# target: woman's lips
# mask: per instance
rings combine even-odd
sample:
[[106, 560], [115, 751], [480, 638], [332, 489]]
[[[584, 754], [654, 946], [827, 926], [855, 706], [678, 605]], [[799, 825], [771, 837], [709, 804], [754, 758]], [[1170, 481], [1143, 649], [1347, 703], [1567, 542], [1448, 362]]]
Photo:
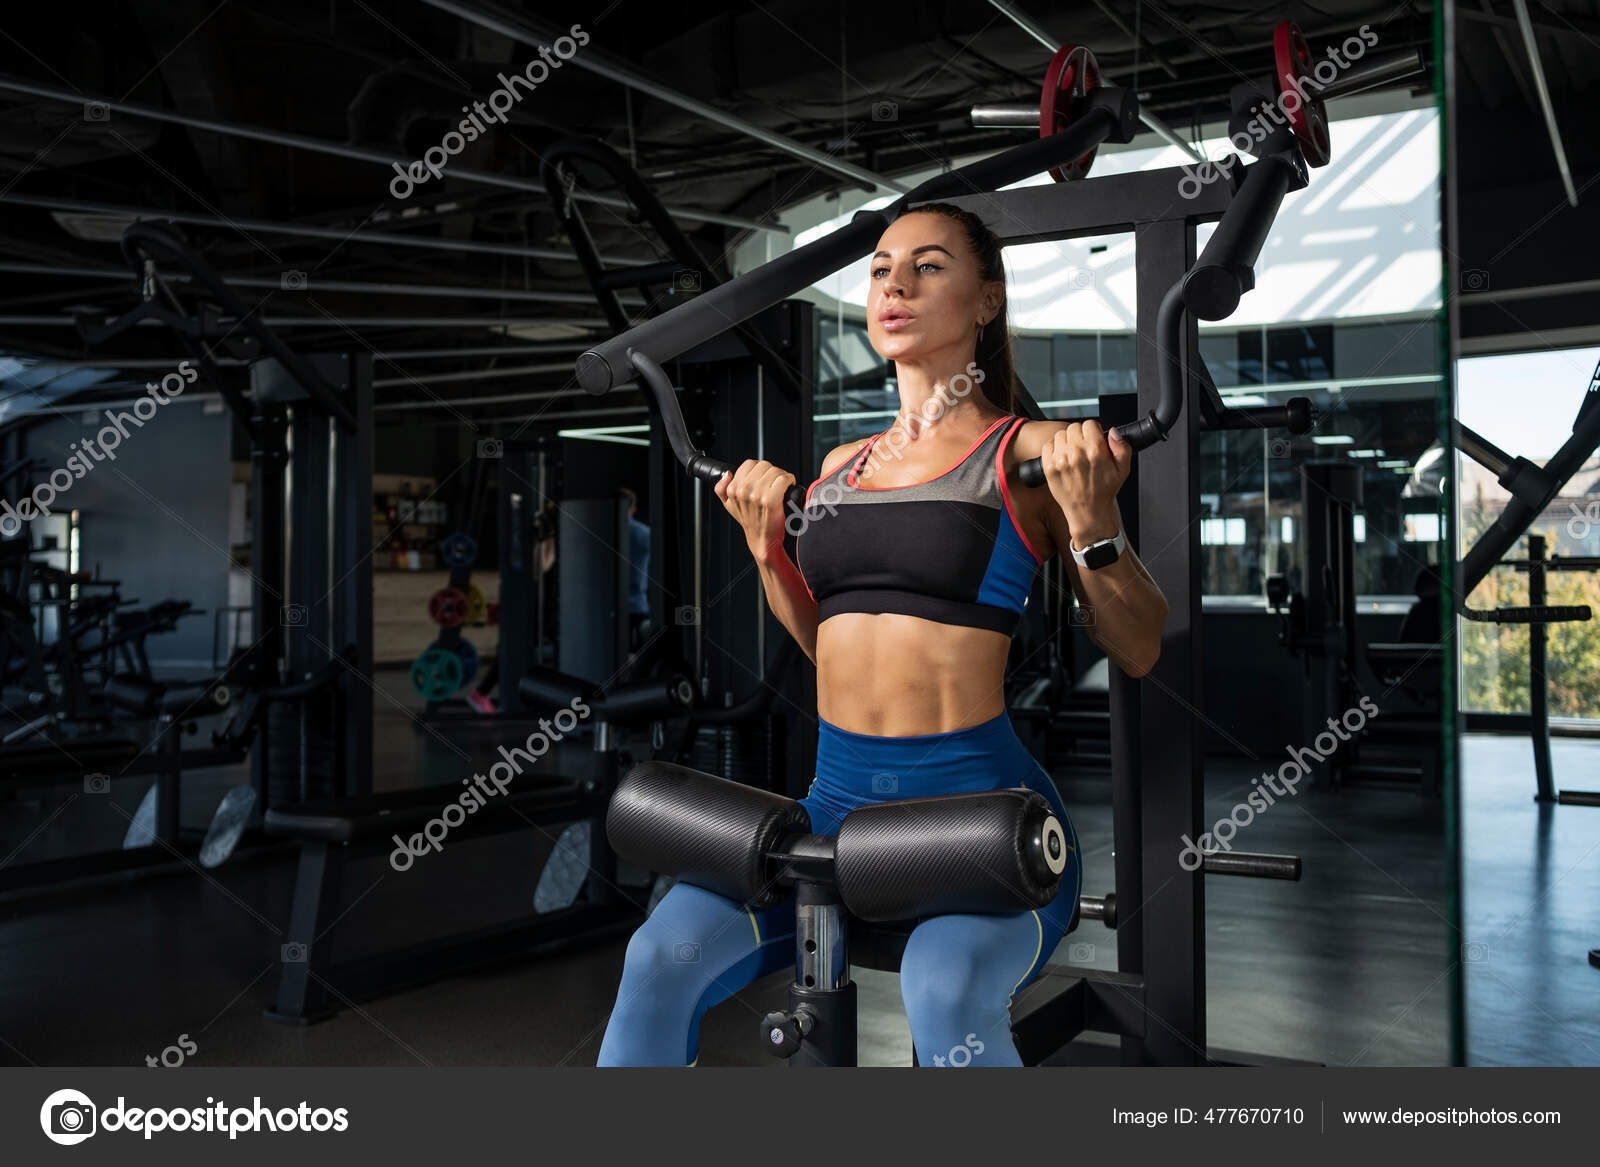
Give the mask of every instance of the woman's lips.
[[896, 331], [904, 329], [914, 322], [915, 317], [911, 314], [901, 311], [880, 314], [879, 320], [882, 328], [886, 331]]

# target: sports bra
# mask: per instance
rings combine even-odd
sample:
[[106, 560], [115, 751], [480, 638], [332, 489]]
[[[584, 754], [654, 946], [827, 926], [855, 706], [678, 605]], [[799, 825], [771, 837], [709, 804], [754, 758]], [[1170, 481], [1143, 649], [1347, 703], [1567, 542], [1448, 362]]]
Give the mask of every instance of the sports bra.
[[856, 456], [814, 482], [806, 493], [806, 521], [796, 539], [796, 562], [803, 580], [818, 607], [818, 624], [842, 612], [907, 614], [943, 624], [983, 628], [1014, 636], [1041, 558], [1021, 529], [1005, 479], [1003, 454], [1024, 418], [1010, 414], [995, 421], [954, 465], [930, 479], [902, 486], [871, 486], [861, 476], [882, 433], [872, 436]]

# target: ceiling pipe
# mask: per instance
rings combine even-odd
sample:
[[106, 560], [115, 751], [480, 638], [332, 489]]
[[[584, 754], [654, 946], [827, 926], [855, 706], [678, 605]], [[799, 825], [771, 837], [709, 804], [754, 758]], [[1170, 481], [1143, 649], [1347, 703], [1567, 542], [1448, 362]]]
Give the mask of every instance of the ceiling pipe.
[[[373, 410], [381, 412], [411, 411], [468, 405], [513, 403], [568, 398], [583, 400], [572, 389], [549, 391], [535, 391], [519, 393], [472, 397], [442, 397], [435, 399], [392, 402], [375, 405]], [[578, 416], [576, 412], [562, 412], [557, 414], [532, 416], [548, 416], [554, 419]], [[629, 413], [646, 412], [646, 407], [641, 405], [616, 411]], [[637, 382], [629, 382], [618, 388], [629, 389], [638, 389]]]
[[[583, 305], [593, 305], [593, 294], [449, 285], [422, 285], [395, 283], [326, 280], [307, 273], [291, 271], [278, 274], [277, 279], [229, 274], [222, 276], [228, 284], [241, 287], [272, 289], [292, 293], [337, 292], [473, 298], [491, 298], [512, 301]], [[133, 278], [127, 270], [59, 266], [46, 264], [0, 262], [0, 272], [79, 278], [104, 279]], [[162, 278], [174, 282], [191, 282], [191, 277], [181, 273], [162, 273]], [[642, 297], [621, 297], [624, 303], [639, 307], [647, 302]], [[291, 276], [300, 276], [301, 287], [292, 287], [288, 282]]]
[[[901, 193], [909, 190], [904, 185], [759, 126], [656, 82], [637, 71], [599, 60], [593, 51], [569, 57], [565, 62], [648, 95], [808, 162], [819, 168], [842, 176], [873, 189]], [[502, 18], [474, 6], [447, 0], [421, 0], [426, 4], [513, 40], [535, 48], [549, 48], [551, 44], [509, 13]]]
[[[78, 106], [98, 105], [120, 113], [236, 137], [262, 141], [286, 147], [380, 165], [386, 168], [407, 167], [417, 161], [361, 147], [255, 126], [194, 117], [143, 104], [61, 90], [0, 73], [0, 89]], [[532, 193], [547, 201], [549, 196], [539, 181], [452, 165], [447, 173], [450, 178]], [[771, 224], [682, 207], [668, 207], [674, 218], [766, 231], [779, 230]], [[578, 201], [630, 209], [625, 200], [575, 191], [572, 197]]]
[[1525, 0], [1513, 0], [1518, 23], [1531, 64], [1533, 80], [1561, 179], [1571, 206], [1577, 207], [1579, 203], [1553, 107], [1533, 29]]
[[[348, 229], [204, 215], [193, 213], [123, 206], [10, 193], [0, 194], [0, 203], [46, 210], [140, 221], [161, 221], [231, 230], [241, 233], [257, 233], [332, 240], [342, 243], [363, 243], [495, 256], [501, 258], [510, 256], [577, 263], [573, 252], [558, 249], [454, 240], [389, 232]], [[654, 258], [631, 256], [601, 256], [605, 262], [631, 266], [654, 262]]]
[[[412, 317], [340, 317], [331, 315], [321, 317], [264, 317], [263, 322], [270, 327], [336, 328], [347, 327], [411, 327], [426, 328], [477, 327], [499, 329], [546, 327], [576, 327], [599, 330], [608, 326], [604, 320], [597, 318]], [[0, 315], [0, 326], [29, 327], [77, 327], [77, 319], [69, 315]], [[159, 320], [150, 319], [138, 322], [139, 326], [166, 327]], [[231, 318], [222, 318], [218, 323], [225, 326], [237, 322]], [[114, 314], [103, 314], [106, 322], [116, 318]]]
[[373, 379], [373, 388], [407, 385], [426, 385], [492, 379], [502, 379], [513, 376], [525, 376], [544, 373], [561, 372], [571, 375], [573, 368], [571, 360], [528, 365], [451, 373]]
[[[375, 361], [394, 363], [401, 360], [415, 360], [485, 356], [549, 354], [583, 351], [587, 342], [574, 341], [561, 343], [410, 350], [372, 353]], [[30, 360], [38, 367], [69, 369], [108, 369], [113, 370], [147, 368], [170, 369], [182, 361], [191, 359], [188, 354], [166, 357], [83, 360], [12, 354], [20, 359]], [[251, 360], [216, 356], [213, 363], [225, 367], [248, 366]]]

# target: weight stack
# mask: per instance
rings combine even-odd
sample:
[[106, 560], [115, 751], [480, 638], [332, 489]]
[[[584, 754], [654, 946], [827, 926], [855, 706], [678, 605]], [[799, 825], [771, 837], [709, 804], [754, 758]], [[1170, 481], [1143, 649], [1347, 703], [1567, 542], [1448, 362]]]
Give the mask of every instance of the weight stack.
[[689, 764], [693, 768], [757, 788], [783, 792], [778, 770], [784, 754], [782, 720], [767, 714], [738, 724], [703, 726], [698, 728]]
[[[293, 703], [271, 702], [268, 708], [266, 730], [268, 747], [267, 772], [268, 806], [280, 807], [296, 803], [336, 797], [339, 793], [337, 781], [338, 749], [332, 694], [324, 694]], [[302, 742], [301, 705], [306, 707], [307, 749], [305, 753], [305, 774], [302, 782]]]

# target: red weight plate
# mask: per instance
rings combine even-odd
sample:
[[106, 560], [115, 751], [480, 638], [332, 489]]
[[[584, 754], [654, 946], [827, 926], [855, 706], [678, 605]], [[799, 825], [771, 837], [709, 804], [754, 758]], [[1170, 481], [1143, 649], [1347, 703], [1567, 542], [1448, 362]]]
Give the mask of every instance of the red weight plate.
[[[1048, 137], [1060, 132], [1081, 115], [1086, 95], [1100, 85], [1101, 81], [1096, 60], [1089, 50], [1081, 46], [1065, 45], [1055, 53], [1047, 70], [1041, 96], [1040, 113], [1040, 137]], [[1097, 147], [1069, 163], [1050, 169], [1051, 177], [1057, 181], [1077, 180], [1086, 177], [1095, 157]]]
[[429, 599], [429, 616], [442, 627], [458, 627], [465, 621], [468, 608], [468, 597], [458, 589], [448, 587], [439, 590]]
[[[1325, 107], [1320, 97], [1314, 97], [1309, 86], [1299, 87], [1296, 81], [1302, 77], [1311, 77], [1315, 62], [1304, 38], [1294, 21], [1283, 21], [1276, 26], [1274, 32], [1275, 65], [1280, 98], [1280, 105], [1300, 146], [1308, 166], [1321, 167], [1328, 163], [1331, 156], [1329, 134]], [[1295, 94], [1293, 112], [1283, 100], [1284, 95]]]

